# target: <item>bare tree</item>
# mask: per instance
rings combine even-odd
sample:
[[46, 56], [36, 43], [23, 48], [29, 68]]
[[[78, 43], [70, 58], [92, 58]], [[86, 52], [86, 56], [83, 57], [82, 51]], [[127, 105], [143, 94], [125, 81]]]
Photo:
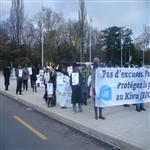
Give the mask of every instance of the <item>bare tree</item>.
[[35, 44], [37, 36], [36, 38], [36, 28], [34, 26], [34, 22], [31, 20], [28, 21], [24, 22], [24, 24], [22, 36], [23, 43], [26, 45], [28, 45], [29, 49], [30, 48]]
[[87, 24], [86, 19], [86, 11], [85, 4], [84, 0], [79, 0], [79, 9], [78, 13], [79, 19], [79, 30], [80, 44], [81, 48], [80, 46], [80, 61], [84, 61], [85, 60], [85, 56], [84, 58], [85, 54], [84, 52], [85, 48], [84, 50], [85, 46], [84, 48], [85, 44], [86, 29], [86, 22]]
[[147, 50], [150, 45], [150, 26], [144, 26], [143, 39], [144, 44], [145, 43], [146, 48]]
[[42, 11], [38, 13], [35, 17], [35, 23], [37, 27], [38, 35], [37, 37], [40, 44], [41, 40], [42, 32], [43, 29], [44, 43], [44, 61], [46, 62], [53, 61], [55, 59], [56, 55], [56, 50], [58, 45], [61, 41], [63, 37], [64, 23], [63, 25], [64, 20], [63, 15], [60, 13], [56, 12], [49, 8], [42, 8]]
[[147, 54], [148, 49], [149, 51], [150, 45], [150, 26], [145, 26], [144, 25], [143, 32], [140, 36], [135, 39], [135, 47], [142, 52], [142, 58], [143, 56], [142, 60], [143, 58], [142, 62], [143, 60], [143, 65], [144, 65], [147, 58], [150, 59], [150, 56], [145, 55], [145, 51]]
[[21, 43], [22, 33], [24, 18], [24, 5], [23, 0], [12, 0], [12, 5], [10, 13], [10, 31], [11, 37], [15, 40], [17, 45], [19, 46]]
[[135, 39], [136, 47], [139, 49], [144, 51], [144, 50], [148, 49], [148, 48], [150, 45], [150, 26], [144, 26], [143, 31], [143, 32], [140, 36]]

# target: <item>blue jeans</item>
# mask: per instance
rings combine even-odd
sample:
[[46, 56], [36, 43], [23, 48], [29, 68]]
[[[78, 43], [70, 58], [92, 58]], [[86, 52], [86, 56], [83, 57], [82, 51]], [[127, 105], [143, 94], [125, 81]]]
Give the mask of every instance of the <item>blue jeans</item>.
[[144, 103], [140, 103], [136, 104], [136, 110], [139, 110], [144, 109]]

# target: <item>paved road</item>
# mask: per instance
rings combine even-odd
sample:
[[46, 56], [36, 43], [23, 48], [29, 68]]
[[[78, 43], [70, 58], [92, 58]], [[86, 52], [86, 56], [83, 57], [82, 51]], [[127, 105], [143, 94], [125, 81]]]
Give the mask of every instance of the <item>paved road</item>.
[[31, 108], [28, 108], [23, 105], [5, 97], [5, 96], [0, 95], [0, 149], [3, 150], [58, 150], [111, 150], [115, 149], [118, 150], [118, 148], [114, 147], [103, 142], [92, 138], [82, 133], [64, 125], [58, 122], [51, 118], [49, 118], [35, 111]]

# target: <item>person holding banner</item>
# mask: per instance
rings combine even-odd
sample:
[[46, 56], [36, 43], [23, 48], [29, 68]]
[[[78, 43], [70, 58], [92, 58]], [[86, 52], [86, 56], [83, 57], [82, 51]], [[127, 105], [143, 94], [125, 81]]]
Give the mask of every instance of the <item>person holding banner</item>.
[[83, 78], [81, 73], [80, 73], [77, 65], [75, 65], [72, 73], [70, 79], [71, 86], [72, 90], [71, 102], [73, 105], [73, 109], [75, 113], [76, 111], [76, 104], [78, 104], [79, 112], [82, 112], [82, 108], [81, 104], [83, 103], [83, 100], [81, 96], [81, 87], [83, 82]]
[[98, 109], [99, 111], [99, 119], [105, 120], [104, 119], [106, 118], [104, 117], [103, 117], [102, 113], [102, 109], [100, 106], [99, 108], [95, 106], [95, 98], [96, 94], [95, 89], [95, 72], [98, 67], [100, 67], [100, 61], [98, 57], [96, 57], [94, 58], [93, 67], [91, 71], [91, 84], [93, 95], [94, 104], [95, 118], [97, 121], [98, 117]]
[[[144, 103], [142, 102], [137, 104], [136, 105], [136, 111], [138, 112], [142, 111], [146, 111], [146, 109], [144, 107]], [[141, 68], [143, 63], [142, 60], [139, 60], [138, 67]]]
[[23, 74], [23, 70], [21, 65], [18, 65], [18, 68], [16, 70], [17, 84], [16, 91], [17, 96], [19, 92], [20, 95], [22, 95], [22, 80]]

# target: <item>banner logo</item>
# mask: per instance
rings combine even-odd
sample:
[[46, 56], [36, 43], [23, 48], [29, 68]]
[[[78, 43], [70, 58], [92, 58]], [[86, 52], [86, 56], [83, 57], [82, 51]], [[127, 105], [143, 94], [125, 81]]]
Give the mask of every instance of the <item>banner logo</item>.
[[104, 85], [100, 88], [99, 93], [99, 97], [101, 100], [108, 101], [112, 100], [112, 91], [111, 87], [108, 86], [108, 85]]

